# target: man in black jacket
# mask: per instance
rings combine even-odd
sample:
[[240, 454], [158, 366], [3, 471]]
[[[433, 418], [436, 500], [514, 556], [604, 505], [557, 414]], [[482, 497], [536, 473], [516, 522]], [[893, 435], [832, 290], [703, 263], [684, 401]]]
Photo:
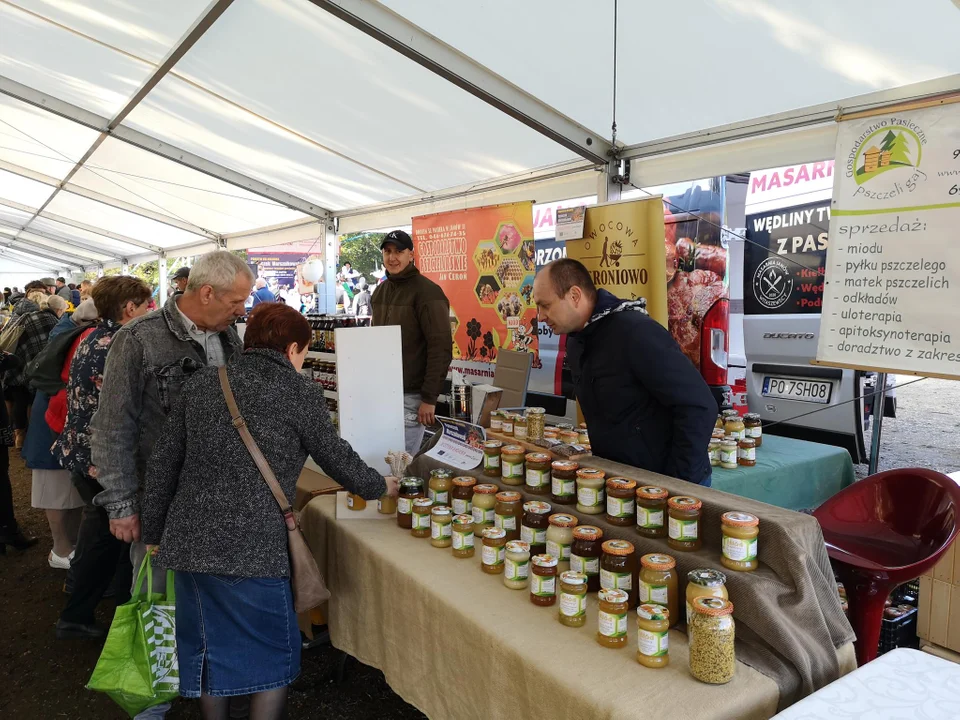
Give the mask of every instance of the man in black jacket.
[[604, 290], [597, 290], [585, 266], [573, 259], [560, 259], [544, 267], [536, 276], [533, 293], [541, 322], [546, 323], [556, 334], [568, 334], [566, 349], [578, 400], [587, 423], [595, 455], [703, 485], [710, 485], [711, 471], [707, 449], [719, 409], [705, 381], [666, 329], [647, 315], [645, 300], [624, 301]]

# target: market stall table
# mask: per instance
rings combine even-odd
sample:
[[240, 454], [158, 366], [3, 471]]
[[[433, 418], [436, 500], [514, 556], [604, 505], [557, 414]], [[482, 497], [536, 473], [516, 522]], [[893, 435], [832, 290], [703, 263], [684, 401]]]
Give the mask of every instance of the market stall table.
[[847, 451], [839, 447], [772, 435], [764, 433], [762, 445], [757, 451], [756, 465], [751, 467], [739, 467], [735, 470], [713, 467], [712, 485], [714, 489], [792, 510], [814, 509], [827, 499], [855, 481], [855, 474], [851, 458]]
[[740, 662], [733, 681], [721, 687], [699, 683], [688, 674], [686, 634], [676, 630], [670, 632], [670, 666], [656, 670], [642, 668], [636, 661], [636, 617], [630, 617], [628, 646], [617, 650], [603, 648], [596, 642], [597, 614], [596, 597], [589, 597], [586, 626], [575, 629], [559, 625], [556, 607], [542, 608], [530, 604], [528, 592], [504, 588], [501, 577], [481, 573], [479, 555], [458, 561], [449, 548], [440, 549], [397, 528], [395, 520], [336, 520], [336, 497], [314, 497], [303, 513], [304, 530], [324, 572], [331, 591], [329, 626], [333, 645], [367, 664], [381, 669], [393, 690], [432, 718], [584, 718], [612, 720], [643, 717], [653, 710], [657, 717], [693, 716], [703, 720], [768, 718], [776, 712], [779, 694], [776, 683]]

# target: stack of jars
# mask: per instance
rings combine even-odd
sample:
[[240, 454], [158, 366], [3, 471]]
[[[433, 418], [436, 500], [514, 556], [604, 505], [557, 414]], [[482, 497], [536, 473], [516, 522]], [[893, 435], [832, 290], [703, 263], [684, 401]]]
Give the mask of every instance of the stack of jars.
[[708, 451], [711, 466], [732, 469], [739, 467], [752, 467], [756, 465], [757, 451], [762, 445], [762, 421], [758, 413], [748, 413], [741, 418], [736, 410], [725, 410], [718, 416]]

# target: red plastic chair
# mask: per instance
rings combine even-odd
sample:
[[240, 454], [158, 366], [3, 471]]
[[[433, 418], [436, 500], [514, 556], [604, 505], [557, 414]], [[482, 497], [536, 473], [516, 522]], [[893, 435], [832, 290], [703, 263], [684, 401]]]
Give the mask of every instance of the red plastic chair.
[[857, 637], [855, 646], [858, 662], [861, 666], [877, 656], [882, 617], [886, 598], [894, 587], [917, 578], [934, 565], [957, 535], [960, 504], [960, 486], [952, 479], [940, 473], [920, 468], [908, 468], [881, 472], [849, 486], [822, 504], [814, 513], [821, 526], [829, 556], [847, 592], [851, 622]]

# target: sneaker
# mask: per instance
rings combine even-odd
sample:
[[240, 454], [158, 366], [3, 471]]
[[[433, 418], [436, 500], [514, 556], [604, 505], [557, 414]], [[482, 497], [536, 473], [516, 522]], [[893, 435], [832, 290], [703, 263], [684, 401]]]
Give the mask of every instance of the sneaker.
[[48, 557], [48, 562], [51, 568], [58, 569], [69, 570], [70, 566], [70, 562], [73, 558], [75, 553], [73, 551], [66, 557], [59, 556], [51, 550]]

